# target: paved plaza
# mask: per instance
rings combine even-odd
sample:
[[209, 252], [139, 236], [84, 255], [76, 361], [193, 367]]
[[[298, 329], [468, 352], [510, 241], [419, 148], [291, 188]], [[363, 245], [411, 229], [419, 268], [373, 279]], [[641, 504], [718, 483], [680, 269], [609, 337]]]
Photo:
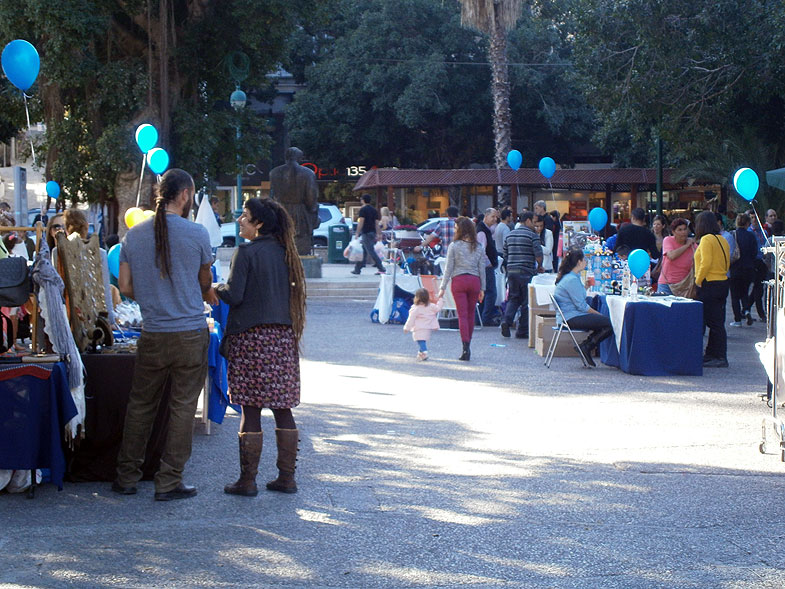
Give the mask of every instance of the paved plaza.
[[[252, 499], [224, 495], [223, 485], [237, 478], [237, 415], [231, 414], [207, 436], [199, 424], [185, 481], [199, 487], [197, 498], [166, 503], [153, 502], [153, 482], [142, 482], [137, 496], [116, 496], [106, 483], [67, 483], [61, 493], [50, 485], [40, 488], [34, 501], [18, 495], [0, 495], [0, 587], [351, 587], [756, 588], [785, 586], [784, 518], [785, 466], [778, 455], [760, 454], [761, 419], [771, 412], [757, 395], [765, 390], [765, 376], [752, 344], [764, 338], [764, 325], [729, 329], [729, 369], [707, 369], [703, 377], [637, 377], [606, 367], [586, 371], [577, 358], [556, 358], [549, 371], [524, 341], [500, 338], [497, 328], [477, 330], [470, 363], [456, 361], [461, 348], [457, 332], [440, 331], [431, 339], [429, 362], [415, 362], [416, 346], [399, 326], [370, 323], [371, 301], [323, 298], [310, 301], [302, 367], [302, 404], [294, 413], [302, 433], [296, 496], [265, 492]], [[273, 417], [264, 414], [265, 438], [260, 483], [274, 477]], [[680, 346], [679, 325], [674, 325], [665, 346]]]

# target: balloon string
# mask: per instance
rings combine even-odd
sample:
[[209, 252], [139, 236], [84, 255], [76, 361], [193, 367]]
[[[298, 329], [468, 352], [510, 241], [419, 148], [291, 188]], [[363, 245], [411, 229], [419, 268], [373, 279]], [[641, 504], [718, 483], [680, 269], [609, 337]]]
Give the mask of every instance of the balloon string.
[[139, 207], [140, 201], [141, 189], [143, 178], [145, 162], [145, 155], [143, 154], [142, 164], [141, 168], [138, 188], [138, 192], [136, 202], [136, 206]]
[[30, 142], [31, 147], [31, 151], [34, 167], [36, 164], [36, 156], [33, 141], [31, 126], [28, 104], [27, 99], [28, 98], [24, 91], [22, 91], [25, 107], [26, 116], [28, 128], [28, 135]]
[[758, 222], [759, 227], [761, 232], [765, 239], [765, 247], [770, 247], [770, 243], [769, 238], [766, 234], [754, 204], [754, 202], [750, 201], [753, 211]]

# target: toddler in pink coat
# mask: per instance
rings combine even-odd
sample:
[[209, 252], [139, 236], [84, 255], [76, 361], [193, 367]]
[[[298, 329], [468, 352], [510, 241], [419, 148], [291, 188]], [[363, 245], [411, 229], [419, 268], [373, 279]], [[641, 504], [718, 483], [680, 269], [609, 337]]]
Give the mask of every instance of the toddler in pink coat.
[[412, 332], [413, 339], [417, 342], [419, 349], [417, 356], [417, 360], [427, 360], [428, 356], [427, 346], [427, 342], [430, 338], [432, 331], [439, 329], [438, 314], [442, 308], [444, 303], [441, 297], [437, 299], [436, 303], [430, 303], [430, 298], [429, 291], [424, 288], [420, 288], [415, 293], [413, 303], [409, 311], [409, 316], [403, 328], [404, 332]]

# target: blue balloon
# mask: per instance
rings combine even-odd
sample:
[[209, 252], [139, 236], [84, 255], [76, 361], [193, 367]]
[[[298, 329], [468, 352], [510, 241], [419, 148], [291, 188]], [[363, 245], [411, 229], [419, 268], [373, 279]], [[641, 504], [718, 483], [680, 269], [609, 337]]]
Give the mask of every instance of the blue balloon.
[[46, 194], [50, 197], [56, 199], [60, 196], [61, 189], [59, 185], [56, 181], [49, 181], [45, 184]]
[[3, 70], [11, 83], [22, 91], [26, 91], [34, 84], [40, 69], [40, 59], [37, 51], [34, 46], [25, 40], [18, 39], [12, 41], [6, 45], [0, 58]]
[[608, 214], [603, 208], [599, 207], [595, 207], [589, 212], [588, 219], [592, 229], [593, 230], [598, 232], [604, 228], [608, 220]]
[[746, 201], [752, 201], [757, 193], [760, 184], [758, 176], [751, 168], [740, 168], [734, 175], [733, 182], [736, 190]]
[[115, 278], [119, 278], [119, 270], [120, 260], [121, 244], [118, 243], [111, 247], [107, 253], [107, 257], [108, 267], [110, 272]]
[[542, 174], [545, 178], [550, 179], [554, 174], [556, 170], [556, 166], [555, 161], [549, 157], [545, 157], [540, 160], [539, 165], [539, 169]]
[[645, 275], [645, 274], [650, 267], [650, 258], [647, 252], [641, 249], [637, 249], [630, 252], [627, 260], [628, 266], [633, 276], [638, 279]]
[[507, 156], [507, 161], [511, 169], [516, 170], [516, 171], [520, 168], [522, 161], [522, 154], [517, 150], [511, 150]]
[[148, 152], [146, 157], [148, 165], [153, 172], [157, 174], [161, 174], [166, 171], [169, 165], [169, 154], [162, 148], [154, 148]]
[[146, 154], [152, 149], [153, 149], [158, 141], [158, 133], [155, 127], [150, 124], [142, 124], [137, 129], [135, 133], [135, 137], [137, 144], [142, 152]]

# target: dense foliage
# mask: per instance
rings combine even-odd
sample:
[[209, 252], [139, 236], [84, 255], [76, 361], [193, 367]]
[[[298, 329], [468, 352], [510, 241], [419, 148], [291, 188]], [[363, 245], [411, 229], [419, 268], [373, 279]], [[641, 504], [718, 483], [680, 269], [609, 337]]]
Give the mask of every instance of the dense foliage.
[[[69, 199], [91, 201], [112, 199], [124, 174], [135, 178], [142, 158], [134, 142], [133, 131], [140, 122], [153, 122], [162, 136], [159, 144], [169, 150], [172, 165], [191, 170], [200, 185], [213, 181], [219, 172], [234, 172], [238, 148], [244, 161], [255, 161], [264, 154], [267, 142], [263, 120], [247, 107], [239, 116], [228, 107], [228, 98], [236, 84], [224, 60], [234, 52], [243, 51], [251, 60], [244, 87], [267, 88], [266, 74], [275, 68], [289, 35], [307, 6], [305, 0], [207, 0], [196, 2], [181, 0], [128, 0], [22, 0], [0, 4], [0, 45], [19, 37], [34, 43], [41, 57], [41, 74], [31, 91], [33, 107], [42, 111], [47, 127], [45, 162], [47, 177], [57, 179]], [[23, 125], [18, 108], [13, 112], [2, 109], [0, 132], [4, 135]], [[0, 105], [20, 103], [19, 92], [0, 93]], [[240, 123], [245, 130], [242, 142], [237, 146], [234, 129]]]
[[[250, 56], [250, 72], [241, 85], [261, 98], [271, 95], [267, 75], [281, 64], [307, 85], [288, 109], [286, 120], [292, 142], [305, 150], [308, 158], [326, 166], [464, 167], [494, 162], [488, 37], [461, 27], [458, 0], [203, 0], [197, 3], [185, 0], [21, 0], [0, 5], [0, 45], [16, 37], [33, 41], [42, 57], [42, 73], [30, 93], [33, 118], [49, 125], [44, 155], [48, 177], [57, 179], [70, 199], [92, 200], [112, 199], [123, 179], [134, 178], [141, 158], [133, 140], [133, 128], [146, 120], [157, 125], [174, 164], [194, 171], [200, 184], [209, 184], [220, 173], [234, 173], [238, 148], [244, 161], [257, 161], [267, 150], [266, 124], [248, 107], [238, 116], [226, 103], [235, 83], [225, 59], [238, 50]], [[525, 166], [533, 166], [545, 154], [568, 166], [590, 138], [620, 166], [653, 166], [655, 137], [665, 140], [666, 165], [679, 167], [685, 175], [702, 175], [727, 184], [734, 169], [747, 164], [760, 173], [785, 164], [785, 6], [780, 0], [720, 0], [710, 3], [670, 0], [530, 0], [507, 38], [511, 88], [512, 146], [523, 153]], [[0, 141], [25, 125], [20, 93], [0, 80]], [[237, 145], [235, 125], [242, 124], [243, 140]]]
[[[459, 3], [436, 0], [339, 0], [331, 26], [311, 36], [312, 45], [301, 41], [299, 47], [313, 50], [314, 65], [303, 68], [307, 89], [298, 95], [286, 115], [293, 142], [301, 146], [311, 158], [339, 166], [360, 164], [365, 165], [435, 168], [466, 167], [470, 164], [493, 162], [490, 74], [484, 36], [461, 27]], [[513, 127], [513, 146], [524, 152], [524, 165], [536, 165], [537, 160], [554, 149], [569, 162], [571, 144], [587, 140], [590, 121], [588, 110], [573, 85], [565, 79], [570, 67], [519, 66], [515, 63], [511, 66]], [[545, 23], [534, 8], [522, 17], [519, 27], [509, 35], [511, 62], [541, 63], [561, 61], [570, 56], [564, 30]]]
[[728, 142], [740, 145], [752, 138], [772, 147], [770, 167], [781, 164], [785, 155], [785, 120], [783, 42], [785, 5], [779, 0], [722, 0], [710, 3], [675, 0], [650, 1], [646, 0], [575, 0], [576, 22], [575, 58], [585, 95], [599, 115], [598, 141], [613, 150], [620, 164], [651, 164], [654, 140], [658, 135], [668, 142], [667, 158], [677, 165], [706, 157], [713, 151], [721, 160], [728, 152]]

